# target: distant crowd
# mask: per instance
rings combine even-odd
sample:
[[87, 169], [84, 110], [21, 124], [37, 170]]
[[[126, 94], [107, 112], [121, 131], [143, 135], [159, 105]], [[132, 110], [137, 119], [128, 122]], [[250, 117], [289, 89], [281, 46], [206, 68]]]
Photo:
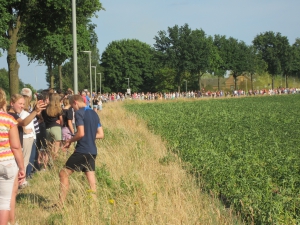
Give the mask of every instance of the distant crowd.
[[[135, 92], [131, 94], [118, 92], [119, 93], [105, 93], [96, 95], [100, 99], [101, 103], [120, 101], [127, 99], [136, 100], [170, 100], [174, 99], [195, 98], [207, 98], [232, 97], [247, 96], [270, 95], [293, 94], [300, 93], [300, 88], [277, 88], [275, 89], [271, 89], [249, 90], [246, 91], [241, 89], [237, 90], [227, 91], [219, 90], [221, 91], [204, 91], [206, 90], [198, 91], [176, 92], [168, 92], [164, 93], [158, 92], [153, 93], [151, 92]], [[93, 97], [95, 94], [93, 92]]]

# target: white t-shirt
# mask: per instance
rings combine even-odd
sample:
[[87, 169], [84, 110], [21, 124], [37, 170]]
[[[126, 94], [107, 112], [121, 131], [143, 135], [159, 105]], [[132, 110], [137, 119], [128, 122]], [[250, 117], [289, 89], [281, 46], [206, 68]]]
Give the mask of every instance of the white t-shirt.
[[[31, 129], [32, 131], [31, 133], [27, 134], [23, 133], [23, 138], [27, 138], [34, 137], [32, 138], [36, 139], [36, 137], [34, 125], [33, 120], [24, 128], [27, 129]], [[19, 117], [23, 120], [28, 116], [31, 114], [27, 112], [28, 111], [23, 110], [22, 111], [19, 115]]]

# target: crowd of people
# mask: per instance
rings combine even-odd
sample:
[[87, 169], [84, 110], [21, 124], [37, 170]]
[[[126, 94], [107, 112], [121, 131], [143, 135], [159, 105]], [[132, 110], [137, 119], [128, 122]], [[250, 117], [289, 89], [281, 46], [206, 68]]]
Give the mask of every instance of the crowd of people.
[[126, 99], [137, 100], [170, 100], [174, 99], [195, 98], [209, 98], [230, 97], [249, 96], [272, 95], [291, 94], [300, 93], [300, 88], [276, 88], [274, 89], [247, 90], [247, 91], [240, 89], [239, 90], [223, 91], [224, 90], [216, 91], [205, 90], [199, 91], [173, 92], [154, 92], [156, 93], [150, 92], [135, 92], [131, 94], [118, 92], [116, 93], [105, 93], [96, 95], [95, 92], [91, 95], [96, 96], [101, 100], [101, 104], [109, 102], [122, 101]]
[[5, 224], [15, 224], [15, 211], [16, 197], [19, 189], [25, 188], [29, 185], [29, 181], [36, 172], [50, 169], [57, 158], [61, 150], [65, 151], [70, 147], [71, 143], [76, 143], [75, 150], [70, 156], [59, 174], [60, 184], [60, 193], [58, 203], [53, 206], [57, 207], [62, 206], [65, 200], [69, 186], [69, 176], [75, 171], [79, 171], [84, 172], [86, 176], [92, 191], [96, 193], [95, 166], [95, 161], [97, 154], [97, 148], [95, 143], [95, 139], [102, 139], [104, 135], [98, 112], [102, 110], [102, 104], [109, 102], [122, 101], [126, 99], [137, 100], [166, 100], [183, 98], [230, 97], [261, 95], [294, 94], [300, 92], [299, 88], [285, 88], [254, 90], [244, 91], [245, 90], [219, 91], [196, 91], [161, 93], [142, 92], [138, 93], [105, 93], [101, 94], [84, 90], [76, 95], [70, 88], [65, 92], [58, 90], [49, 89], [45, 90], [40, 93], [33, 94], [29, 88], [23, 88], [19, 94], [13, 94], [8, 105], [5, 92], [0, 88], [0, 225]]
[[56, 207], [61, 207], [66, 197], [69, 185], [68, 177], [75, 171], [85, 172], [91, 191], [96, 192], [95, 172], [95, 161], [97, 154], [97, 148], [95, 143], [95, 139], [102, 139], [104, 135], [98, 112], [98, 110], [102, 110], [102, 101], [101, 97], [95, 94], [92, 97], [88, 91], [83, 91], [75, 95], [71, 89], [64, 93], [58, 90], [48, 89], [38, 94], [33, 94], [29, 88], [23, 88], [20, 94], [13, 94], [8, 105], [5, 92], [0, 88], [0, 225], [5, 224], [15, 224], [15, 211], [16, 197], [19, 189], [25, 188], [29, 185], [29, 181], [35, 172], [51, 169], [61, 151], [66, 151], [70, 147], [71, 143], [76, 143], [75, 150], [70, 156], [59, 174], [60, 184], [60, 191], [58, 203], [53, 205]]

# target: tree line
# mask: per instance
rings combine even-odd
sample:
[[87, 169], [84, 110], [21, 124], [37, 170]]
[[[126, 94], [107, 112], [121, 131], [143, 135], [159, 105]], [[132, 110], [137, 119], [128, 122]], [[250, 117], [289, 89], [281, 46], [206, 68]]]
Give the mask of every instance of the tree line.
[[153, 47], [137, 40], [126, 40], [114, 41], [109, 44], [103, 53], [101, 61], [105, 76], [105, 85], [108, 85], [112, 91], [118, 91], [125, 90], [127, 86], [124, 78], [130, 78], [132, 91], [161, 91], [165, 92], [174, 91], [179, 91], [183, 84], [188, 81], [192, 90], [201, 90], [201, 79], [205, 73], [209, 73], [219, 78], [223, 77], [228, 71], [233, 75], [235, 82], [235, 90], [237, 87], [237, 80], [238, 76], [245, 75], [249, 77], [251, 82], [251, 89], [253, 89], [253, 75], [257, 76], [266, 72], [270, 74], [272, 78], [272, 90], [274, 87], [274, 79], [277, 75], [285, 77], [285, 87], [288, 87], [288, 76], [299, 77], [300, 65], [300, 39], [296, 39], [294, 44], [290, 45], [287, 37], [280, 34], [270, 31], [259, 34], [253, 40], [251, 45], [247, 45], [244, 41], [240, 41], [232, 37], [227, 37], [223, 35], [208, 36], [201, 28], [193, 30], [186, 24], [180, 27], [176, 25], [165, 30], [159, 31], [154, 38], [155, 42]]
[[[101, 56], [97, 47], [98, 38], [95, 32], [95, 25], [90, 20], [99, 11], [104, 9], [98, 0], [75, 1], [77, 3], [78, 82], [78, 90], [89, 88], [89, 58], [81, 51], [88, 50], [92, 52], [91, 57], [92, 65], [96, 67], [97, 73], [101, 73], [101, 84], [103, 92], [124, 92], [129, 86], [132, 91], [149, 91], [154, 92], [179, 91], [184, 82], [188, 82], [191, 89], [201, 90], [201, 79], [205, 73], [210, 73], [219, 78], [223, 77], [228, 70], [236, 80], [239, 75], [248, 75], [251, 80], [251, 86], [253, 90], [253, 76], [267, 72], [272, 76], [272, 88], [274, 88], [274, 78], [279, 75], [285, 77], [285, 86], [288, 87], [288, 76], [298, 77], [300, 68], [300, 39], [297, 38], [291, 46], [286, 36], [270, 31], [259, 34], [253, 40], [251, 46], [237, 39], [223, 35], [208, 36], [202, 29], [192, 30], [187, 23], [182, 26], [177, 25], [158, 32], [154, 38], [155, 44], [151, 46], [136, 39], [115, 40], [108, 44]], [[17, 93], [20, 89], [18, 71], [20, 66], [17, 59], [17, 51], [25, 54], [31, 63], [37, 61], [47, 66], [46, 78], [50, 87], [63, 89], [73, 86], [72, 35], [71, 1], [51, 0], [44, 1], [6, 0], [0, 0], [0, 10], [1, 14], [0, 23], [0, 47], [7, 52], [9, 90], [10, 94]]]

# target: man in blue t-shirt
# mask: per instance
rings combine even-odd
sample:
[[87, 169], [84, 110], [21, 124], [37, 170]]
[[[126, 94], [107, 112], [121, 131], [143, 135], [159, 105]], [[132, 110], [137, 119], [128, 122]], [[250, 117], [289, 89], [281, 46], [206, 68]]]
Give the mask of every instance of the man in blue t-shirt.
[[75, 111], [75, 122], [77, 129], [77, 131], [73, 137], [65, 142], [64, 148], [69, 148], [72, 142], [77, 142], [74, 153], [70, 156], [65, 165], [63, 169], [59, 172], [60, 182], [60, 204], [63, 204], [67, 194], [69, 186], [69, 176], [75, 171], [81, 172], [80, 171], [84, 172], [88, 180], [91, 189], [95, 194], [96, 190], [95, 165], [95, 161], [97, 154], [97, 148], [95, 143], [95, 139], [100, 139], [104, 138], [104, 133], [100, 121], [98, 114], [90, 108], [84, 103], [83, 98], [79, 95], [74, 95], [70, 97], [70, 103]]

